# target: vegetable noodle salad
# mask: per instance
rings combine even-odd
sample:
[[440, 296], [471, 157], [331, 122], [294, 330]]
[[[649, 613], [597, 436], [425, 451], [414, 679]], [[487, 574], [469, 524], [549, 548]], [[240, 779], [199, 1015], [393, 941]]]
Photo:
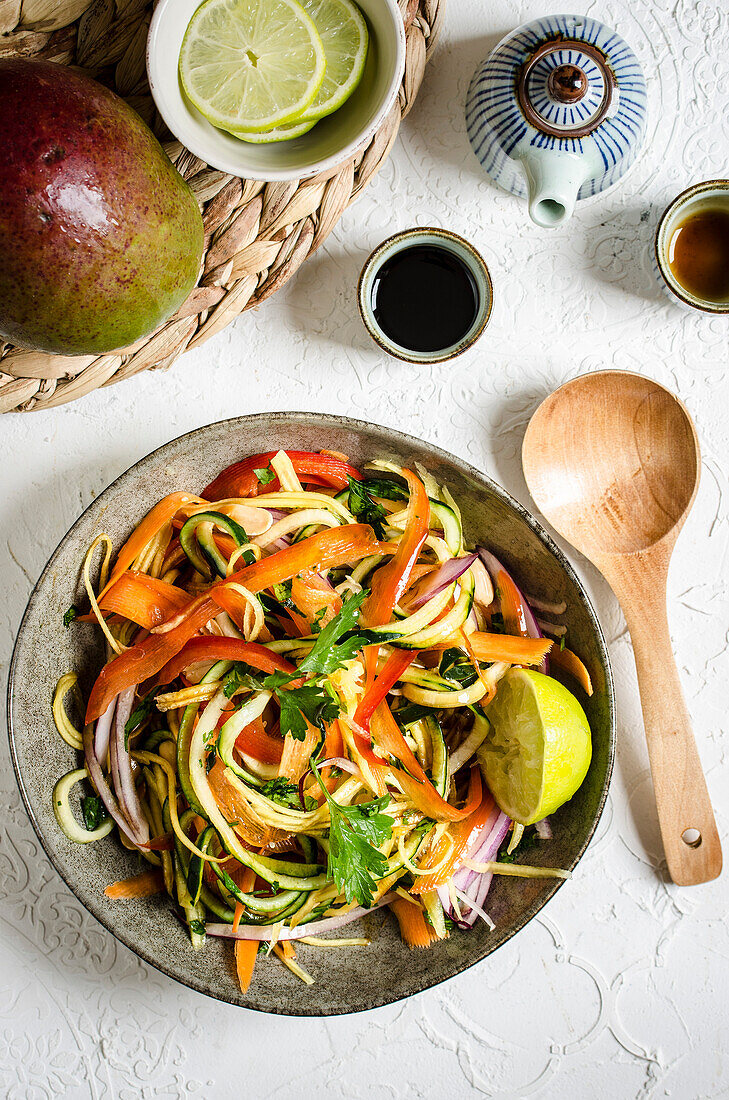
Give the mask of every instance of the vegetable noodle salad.
[[[154, 506], [115, 556], [104, 533], [91, 544], [82, 569], [91, 612], [69, 609], [63, 621], [95, 621], [104, 633], [108, 659], [91, 689], [81, 734], [65, 710], [66, 697], [79, 691], [74, 672], [60, 679], [52, 706], [58, 731], [85, 761], [57, 783], [52, 797], [58, 824], [72, 841], [88, 844], [117, 829], [123, 847], [139, 852], [148, 866], [142, 873], [106, 888], [109, 898], [139, 898], [167, 891], [197, 950], [212, 936], [231, 939], [241, 990], [248, 989], [258, 951], [272, 952], [305, 983], [313, 980], [296, 960], [295, 943], [319, 946], [366, 946], [362, 938], [319, 939], [379, 907], [390, 906], [406, 944], [423, 948], [481, 919], [493, 927], [485, 906], [493, 874], [565, 877], [568, 872], [514, 862], [514, 852], [551, 836], [548, 820], [526, 831], [495, 801], [478, 764], [492, 734], [488, 708], [508, 670], [534, 668], [548, 674], [550, 660], [591, 688], [580, 658], [544, 636], [540, 625], [558, 637], [565, 628], [539, 621], [509, 574], [488, 550], [466, 551], [457, 502], [426, 473], [375, 460], [360, 472], [336, 452], [281, 451], [252, 456], [225, 469], [199, 496], [177, 491]], [[98, 547], [103, 550], [100, 585], [95, 593], [89, 570]], [[70, 791], [82, 780], [91, 787], [73, 810]], [[534, 602], [543, 614], [561, 614], [565, 607]]]

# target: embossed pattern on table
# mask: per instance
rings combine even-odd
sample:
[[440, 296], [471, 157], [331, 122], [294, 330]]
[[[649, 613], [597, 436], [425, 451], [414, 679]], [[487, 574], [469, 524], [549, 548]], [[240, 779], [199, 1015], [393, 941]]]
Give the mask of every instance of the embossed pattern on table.
[[[608, 366], [647, 372], [680, 394], [697, 421], [703, 452], [703, 477], [695, 509], [678, 543], [669, 589], [674, 643], [722, 836], [727, 847], [729, 731], [726, 714], [729, 529], [729, 331], [726, 320], [685, 312], [668, 302], [652, 276], [648, 245], [666, 202], [691, 182], [728, 174], [729, 12], [722, 0], [657, 0], [639, 6], [613, 0], [584, 10], [614, 26], [636, 50], [649, 78], [650, 118], [647, 150], [618, 189], [579, 205], [573, 221], [551, 234], [531, 226], [519, 201], [492, 188], [470, 153], [461, 112], [468, 80], [487, 50], [512, 26], [545, 13], [538, 2], [461, 0], [453, 6], [421, 93], [388, 166], [342, 221], [326, 245], [282, 294], [182, 360], [169, 375], [148, 374], [62, 409], [2, 420], [0, 572], [4, 590], [0, 635], [4, 665], [30, 587], [59, 538], [88, 501], [130, 463], [165, 440], [204, 422], [253, 410], [295, 408], [349, 413], [413, 432], [473, 461], [527, 502], [518, 456], [527, 419], [545, 393], [579, 372]], [[3, 739], [0, 745], [0, 1096], [12, 1098], [173, 1097], [377, 1100], [420, 1098], [729, 1098], [729, 943], [727, 875], [704, 887], [681, 890], [667, 882], [660, 852], [630, 646], [615, 600], [595, 572], [577, 556], [611, 644], [620, 712], [617, 764], [608, 808], [577, 874], [539, 918], [483, 965], [402, 1005], [328, 1022], [266, 1018], [217, 1004], [177, 986], [139, 962], [86, 915], [45, 860], [20, 804]], [[386, 235], [413, 224], [445, 226], [470, 238], [484, 254], [495, 282], [495, 311], [483, 340], [459, 361], [429, 370], [383, 359], [356, 317], [355, 278], [369, 250]], [[322, 958], [317, 980], [337, 981]]]

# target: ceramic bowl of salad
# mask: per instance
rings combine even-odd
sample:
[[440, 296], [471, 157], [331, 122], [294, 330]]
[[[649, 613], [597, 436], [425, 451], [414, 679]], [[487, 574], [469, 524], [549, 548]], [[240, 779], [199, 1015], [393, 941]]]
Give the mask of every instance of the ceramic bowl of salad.
[[405, 434], [346, 418], [305, 412], [251, 415], [202, 427], [166, 444], [129, 469], [94, 501], [60, 542], [30, 597], [10, 669], [8, 707], [12, 756], [25, 806], [49, 858], [76, 896], [105, 927], [144, 960], [187, 986], [224, 1001], [264, 1012], [316, 1016], [367, 1010], [420, 992], [483, 960], [525, 926], [574, 872], [589, 842], [606, 801], [614, 750], [614, 698], [605, 640], [584, 588], [567, 560], [533, 517], [500, 487], [465, 462]]
[[405, 66], [405, 37], [403, 20], [396, 0], [265, 0], [239, 5], [223, 0], [159, 0], [150, 27], [147, 50], [147, 72], [154, 103], [171, 132], [199, 158], [215, 168], [243, 178], [273, 181], [296, 180], [327, 172], [350, 159], [371, 139], [396, 101]]

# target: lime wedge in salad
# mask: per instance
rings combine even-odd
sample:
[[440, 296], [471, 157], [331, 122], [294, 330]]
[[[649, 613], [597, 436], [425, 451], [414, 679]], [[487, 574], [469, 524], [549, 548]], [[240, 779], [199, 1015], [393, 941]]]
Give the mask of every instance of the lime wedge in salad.
[[184, 37], [179, 60], [180, 79], [187, 97], [209, 122], [222, 128], [261, 132], [294, 121], [314, 101], [327, 69], [325, 51], [313, 20], [296, 0], [207, 0], [194, 13]]
[[337, 110], [351, 95], [359, 84], [363, 74], [367, 55], [369, 38], [366, 22], [358, 7], [349, 0], [301, 0], [303, 7], [313, 20], [323, 43], [326, 57], [326, 70], [324, 79], [313, 102], [300, 115], [298, 121], [317, 120]]
[[496, 696], [485, 712], [491, 725], [491, 732], [477, 754], [484, 778], [499, 807], [515, 821], [524, 825], [531, 824], [554, 812], [574, 795], [586, 775], [591, 759], [591, 734], [587, 719], [579, 702], [564, 686], [547, 675], [529, 670], [512, 668], [500, 680]]

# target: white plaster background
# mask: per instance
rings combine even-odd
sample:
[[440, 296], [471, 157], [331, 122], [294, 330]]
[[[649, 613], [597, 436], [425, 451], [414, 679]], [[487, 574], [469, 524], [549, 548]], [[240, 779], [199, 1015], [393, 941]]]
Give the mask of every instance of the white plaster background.
[[[564, 5], [500, 0], [449, 0], [447, 26], [419, 98], [388, 164], [344, 218], [323, 249], [278, 296], [163, 373], [149, 373], [53, 411], [4, 417], [1, 422], [0, 659], [6, 672], [13, 637], [31, 587], [60, 536], [100, 489], [158, 444], [199, 425], [245, 412], [291, 409], [345, 413], [404, 429], [467, 458], [528, 504], [519, 462], [520, 438], [540, 398], [575, 374], [608, 366], [645, 372], [676, 390], [696, 417], [703, 450], [703, 478], [696, 505], [678, 546], [669, 583], [673, 639], [725, 845], [727, 836], [729, 727], [727, 723], [729, 323], [681, 310], [664, 298], [651, 273], [650, 244], [659, 213], [672, 196], [694, 181], [728, 175], [729, 162], [729, 10], [725, 0], [609, 0], [584, 11], [615, 26], [637, 50], [648, 75], [651, 117], [648, 147], [624, 184], [582, 205], [570, 223], [551, 233], [531, 226], [519, 201], [496, 190], [480, 172], [466, 141], [462, 113], [468, 78], [492, 44], [511, 27]], [[358, 1016], [321, 1021], [271, 1018], [215, 1003], [162, 977], [113, 940], [72, 897], [42, 854], [19, 800], [3, 737], [0, 753], [0, 1095], [17, 1100], [51, 1097], [177, 1097], [364, 1100], [484, 1097], [729, 1098], [729, 874], [709, 885], [680, 890], [667, 881], [657, 832], [630, 645], [615, 598], [586, 562], [573, 556], [594, 597], [611, 645], [619, 704], [618, 755], [610, 799], [597, 835], [574, 877], [540, 916], [492, 958], [449, 983], [401, 1004]], [[426, 370], [383, 358], [357, 320], [355, 280], [366, 255], [386, 235], [414, 224], [445, 226], [471, 239], [487, 259], [496, 285], [491, 326], [475, 349], [452, 364]]]

